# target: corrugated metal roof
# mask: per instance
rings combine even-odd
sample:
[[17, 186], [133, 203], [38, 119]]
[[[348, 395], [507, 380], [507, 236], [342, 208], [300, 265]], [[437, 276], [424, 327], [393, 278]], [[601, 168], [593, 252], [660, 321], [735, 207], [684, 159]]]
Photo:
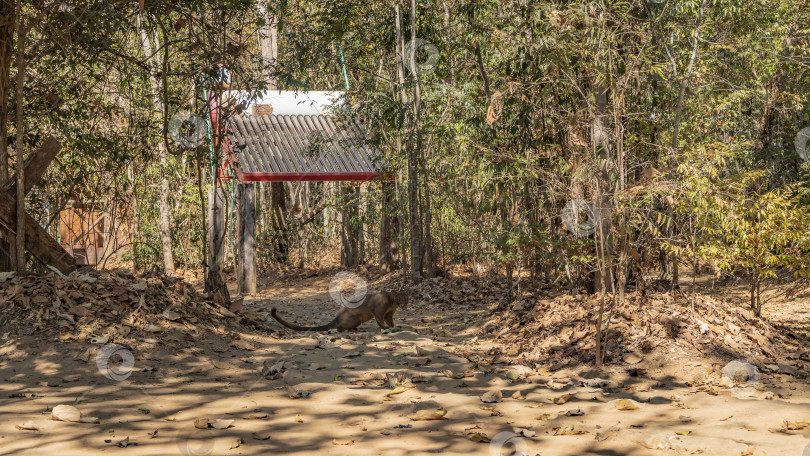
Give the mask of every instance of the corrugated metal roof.
[[258, 115], [254, 116], [234, 116], [228, 121], [227, 130], [234, 163], [240, 181], [362, 180], [378, 178], [382, 163], [377, 152], [369, 143], [368, 138], [360, 124], [354, 121], [339, 122], [327, 115]]

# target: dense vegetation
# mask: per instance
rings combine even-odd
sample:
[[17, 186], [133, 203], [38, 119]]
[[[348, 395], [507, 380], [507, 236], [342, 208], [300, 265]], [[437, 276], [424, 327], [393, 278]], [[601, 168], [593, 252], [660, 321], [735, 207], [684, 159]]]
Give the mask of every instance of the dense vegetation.
[[[64, 146], [56, 164], [25, 204], [54, 233], [57, 210], [72, 196], [103, 200], [107, 212], [134, 227], [133, 256], [136, 267], [202, 266], [206, 260], [205, 194], [221, 161], [206, 142], [190, 148], [173, 141], [168, 128], [174, 114], [186, 110], [205, 116], [206, 83], [216, 77], [218, 63], [229, 68], [234, 87], [255, 92], [266, 88], [268, 72], [284, 90], [345, 90], [350, 114], [360, 117], [397, 179], [393, 205], [382, 205], [385, 195], [377, 183], [367, 187], [353, 223], [364, 222], [366, 260], [377, 263], [381, 217], [396, 215], [400, 232], [393, 239], [406, 254], [384, 260], [407, 268], [412, 279], [439, 274], [453, 263], [483, 264], [504, 275], [517, 293], [527, 278], [546, 285], [612, 291], [621, 299], [629, 282], [642, 292], [653, 272], [675, 287], [680, 269], [709, 266], [719, 276], [729, 273], [750, 283], [752, 307], [759, 311], [762, 288], [777, 275], [806, 276], [810, 255], [806, 145], [810, 123], [810, 3], [800, 0], [458, 1], [309, 0], [269, 2], [267, 6], [278, 33], [278, 61], [262, 59], [257, 34], [269, 25], [253, 1], [47, 2], [1, 1], [0, 11], [0, 126], [0, 182], [13, 175], [19, 161], [51, 134]], [[336, 246], [335, 211], [345, 203], [332, 185], [295, 183], [285, 186], [287, 220], [325, 204], [329, 207], [309, 224], [288, 224], [289, 256], [260, 246], [266, 266], [283, 262], [298, 266], [317, 261], [317, 252]], [[261, 246], [280, 236], [269, 207], [270, 185], [259, 189]]]

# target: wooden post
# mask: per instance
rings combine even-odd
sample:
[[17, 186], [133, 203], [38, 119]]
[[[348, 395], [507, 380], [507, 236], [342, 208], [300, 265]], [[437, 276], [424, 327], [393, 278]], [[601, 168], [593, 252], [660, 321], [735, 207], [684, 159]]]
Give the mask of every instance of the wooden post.
[[223, 190], [217, 187], [216, 194], [216, 201], [214, 198], [214, 188], [208, 190], [208, 263], [210, 269], [220, 271], [222, 267], [225, 240], [224, 205], [225, 199]]
[[212, 293], [215, 302], [226, 307], [230, 305], [230, 298], [228, 289], [221, 273], [223, 264], [225, 231], [225, 221], [224, 217], [225, 211], [225, 194], [221, 188], [208, 190], [208, 234], [209, 268], [205, 283], [205, 289], [206, 293]]
[[240, 294], [252, 294], [256, 292], [256, 267], [257, 263], [256, 252], [257, 245], [256, 238], [255, 199], [255, 183], [238, 183], [237, 194], [239, 214], [238, 233], [239, 244], [238, 251], [238, 289]]

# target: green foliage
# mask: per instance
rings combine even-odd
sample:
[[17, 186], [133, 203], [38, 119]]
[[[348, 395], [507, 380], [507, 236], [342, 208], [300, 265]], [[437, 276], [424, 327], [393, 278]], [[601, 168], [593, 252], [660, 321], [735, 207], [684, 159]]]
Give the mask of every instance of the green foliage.
[[[397, 209], [405, 207], [409, 182], [419, 181], [421, 208], [430, 207], [437, 256], [445, 261], [490, 260], [500, 266], [526, 265], [547, 283], [581, 285], [597, 267], [593, 237], [578, 237], [567, 231], [559, 216], [568, 201], [578, 197], [604, 206], [608, 261], [620, 271], [631, 262], [642, 276], [654, 266], [651, 259], [661, 248], [689, 263], [709, 262], [718, 269], [748, 277], [755, 287], [787, 270], [806, 276], [807, 192], [810, 167], [798, 158], [792, 144], [797, 131], [810, 124], [810, 3], [798, 0], [740, 2], [731, 0], [607, 1], [602, 0], [538, 1], [417, 2], [416, 36], [434, 45], [440, 54], [433, 72], [420, 75], [421, 115], [418, 130], [413, 111], [414, 78], [407, 69], [402, 84], [397, 73], [393, 3], [379, 0], [307, 0], [270, 3], [279, 20], [279, 61], [272, 69], [285, 90], [342, 90], [344, 86], [338, 48], [343, 50], [352, 89], [347, 97], [348, 115], [360, 118], [398, 183]], [[71, 194], [104, 194], [121, 206], [118, 212], [138, 218], [141, 242], [136, 257], [151, 258], [158, 245], [156, 181], [163, 170], [171, 181], [174, 252], [185, 263], [202, 262], [204, 209], [199, 197], [211, 178], [207, 145], [183, 151], [166, 136], [169, 118], [181, 109], [204, 114], [200, 76], [214, 77], [214, 62], [230, 68], [235, 88], [256, 92], [266, 86], [257, 54], [255, 1], [146, 1], [146, 28], [160, 39], [163, 113], [156, 110], [151, 98], [149, 74], [135, 25], [136, 3], [81, 2], [74, 12], [53, 11], [31, 32], [37, 47], [26, 83], [27, 142], [33, 147], [47, 134], [57, 134], [66, 147], [39, 197], [56, 206]], [[295, 228], [290, 241], [328, 247], [336, 231], [314, 225]], [[351, 224], [377, 227], [379, 193], [371, 190]], [[416, 176], [406, 175], [404, 144], [420, 144]], [[160, 142], [179, 153], [161, 170], [156, 159]], [[409, 7], [401, 2], [406, 43], [411, 36]], [[309, 196], [312, 204], [334, 198], [318, 188]], [[660, 276], [674, 277], [671, 264]], [[309, 152], [320, 151], [316, 140]]]
[[718, 143], [712, 147], [694, 151], [684, 156], [678, 171], [683, 180], [675, 198], [678, 219], [682, 221], [680, 242], [669, 244], [670, 250], [694, 263], [699, 260], [711, 263], [719, 270], [733, 271], [744, 274], [751, 286], [751, 306], [757, 312], [761, 311], [760, 288], [764, 280], [776, 278], [778, 273], [786, 270], [794, 272], [796, 276], [808, 277], [807, 259], [810, 249], [806, 234], [810, 225], [810, 211], [801, 202], [801, 195], [796, 185], [763, 191], [764, 172], [757, 170], [730, 176], [723, 172], [729, 161], [735, 159], [735, 153]]

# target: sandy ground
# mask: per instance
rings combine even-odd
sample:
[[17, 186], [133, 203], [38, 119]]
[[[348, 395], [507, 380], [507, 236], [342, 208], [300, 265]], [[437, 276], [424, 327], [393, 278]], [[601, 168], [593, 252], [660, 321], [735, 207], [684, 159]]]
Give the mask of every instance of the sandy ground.
[[[274, 333], [223, 334], [223, 339], [156, 336], [133, 347], [134, 367], [127, 378], [119, 381], [105, 377], [94, 362], [74, 359], [86, 350], [87, 342], [27, 339], [0, 340], [0, 455], [266, 455], [270, 454], [379, 455], [433, 454], [622, 455], [810, 455], [810, 428], [784, 431], [784, 421], [810, 420], [810, 397], [807, 379], [765, 372], [761, 384], [704, 391], [686, 384], [698, 375], [711, 375], [713, 360], [697, 359], [687, 351], [653, 352], [635, 366], [615, 365], [598, 372], [589, 366], [552, 372], [534, 365], [527, 377], [510, 380], [511, 366], [495, 364], [478, 367], [470, 359], [486, 358], [499, 349], [497, 337], [479, 331], [483, 320], [460, 308], [417, 302], [394, 318], [403, 331], [383, 334], [372, 321], [355, 332], [335, 334], [281, 332], [281, 326], [271, 323]], [[274, 305], [289, 319], [306, 324], [330, 320], [338, 308], [328, 296], [329, 277], [311, 277], [272, 285], [272, 290], [246, 301], [243, 312], [263, 315]], [[796, 329], [810, 329], [810, 302], [794, 301], [769, 314]], [[100, 424], [52, 421], [50, 409], [60, 404], [73, 404], [86, 416], [98, 417]], [[196, 429], [195, 419], [217, 420], [224, 429]], [[481, 396], [496, 389], [504, 396], [500, 402], [484, 403]], [[636, 402], [638, 409], [622, 411], [616, 407], [624, 398]], [[20, 431], [14, 427], [32, 420], [40, 431]], [[394, 389], [398, 381], [385, 375], [398, 373], [407, 388]], [[412, 420], [421, 415], [447, 418], [439, 420]], [[277, 372], [262, 377], [263, 366]], [[115, 445], [128, 437], [126, 448]], [[238, 348], [226, 342], [239, 339]]]

